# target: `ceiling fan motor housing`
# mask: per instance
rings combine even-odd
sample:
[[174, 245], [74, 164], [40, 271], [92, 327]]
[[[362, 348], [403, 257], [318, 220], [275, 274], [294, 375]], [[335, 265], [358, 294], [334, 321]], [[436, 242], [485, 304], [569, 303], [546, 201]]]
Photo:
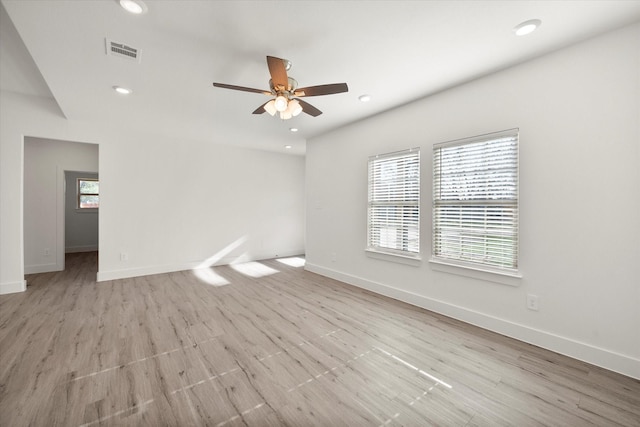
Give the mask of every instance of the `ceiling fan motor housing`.
[[270, 89], [273, 95], [275, 95], [282, 94], [288, 97], [290, 96], [292, 92], [296, 90], [298, 86], [298, 82], [293, 78], [292, 77], [288, 77], [288, 87], [284, 90], [277, 90], [274, 86], [272, 79], [269, 80], [269, 83]]

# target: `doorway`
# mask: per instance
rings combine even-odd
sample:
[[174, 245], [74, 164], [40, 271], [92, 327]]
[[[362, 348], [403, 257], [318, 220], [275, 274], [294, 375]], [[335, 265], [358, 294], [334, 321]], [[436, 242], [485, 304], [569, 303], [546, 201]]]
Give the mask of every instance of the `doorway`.
[[[98, 176], [99, 148], [97, 144], [85, 143], [30, 137], [24, 137], [24, 180], [23, 195], [24, 271], [28, 274], [65, 270], [65, 255], [67, 250], [65, 224], [66, 220], [66, 187], [73, 194], [76, 190], [67, 186], [66, 181], [73, 171], [81, 171]], [[95, 228], [95, 251], [99, 248], [98, 230]], [[97, 210], [92, 215], [97, 228]], [[72, 251], [78, 251], [83, 244], [77, 244], [74, 250], [71, 244]], [[89, 250], [88, 242], [84, 250]]]

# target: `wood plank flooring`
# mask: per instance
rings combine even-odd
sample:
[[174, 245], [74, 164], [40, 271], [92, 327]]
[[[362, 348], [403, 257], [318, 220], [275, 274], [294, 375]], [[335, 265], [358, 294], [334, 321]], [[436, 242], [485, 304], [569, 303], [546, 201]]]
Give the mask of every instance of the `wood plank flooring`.
[[0, 426], [451, 426], [640, 426], [640, 381], [635, 380], [317, 275], [275, 260], [245, 265], [244, 273], [227, 265], [213, 270], [229, 284], [220, 287], [204, 283], [191, 271], [96, 283], [96, 254], [68, 254], [66, 272], [29, 275], [27, 293], [0, 296]]

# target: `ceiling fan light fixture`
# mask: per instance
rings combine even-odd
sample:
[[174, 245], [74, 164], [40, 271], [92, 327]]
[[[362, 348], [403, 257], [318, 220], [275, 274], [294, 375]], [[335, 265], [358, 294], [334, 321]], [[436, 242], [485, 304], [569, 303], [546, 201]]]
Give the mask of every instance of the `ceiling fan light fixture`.
[[291, 113], [293, 117], [297, 116], [301, 113], [302, 113], [303, 109], [298, 100], [295, 99], [290, 101], [288, 106], [287, 111]]
[[293, 117], [291, 113], [292, 112], [286, 111], [282, 112], [280, 112], [280, 118], [283, 120], [287, 120], [292, 118]]
[[272, 116], [274, 116], [277, 111], [275, 105], [275, 100], [272, 100], [270, 101], [263, 106], [264, 110]]
[[275, 109], [279, 112], [283, 112], [287, 109], [288, 105], [288, 101], [286, 97], [280, 95], [275, 98], [274, 103]]

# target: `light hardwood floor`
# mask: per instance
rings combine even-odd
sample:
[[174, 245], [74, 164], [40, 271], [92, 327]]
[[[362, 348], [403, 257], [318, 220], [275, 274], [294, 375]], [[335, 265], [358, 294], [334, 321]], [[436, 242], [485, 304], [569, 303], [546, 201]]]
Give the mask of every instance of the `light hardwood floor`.
[[27, 293], [0, 296], [0, 426], [280, 426], [398, 426], [524, 426], [547, 425], [559, 426], [612, 425], [640, 426], [640, 381], [636, 380], [316, 275], [274, 260], [246, 265], [244, 274], [225, 265], [214, 270], [230, 283], [222, 287], [205, 284], [190, 271], [96, 283], [96, 254], [68, 254], [66, 272], [29, 275]]

